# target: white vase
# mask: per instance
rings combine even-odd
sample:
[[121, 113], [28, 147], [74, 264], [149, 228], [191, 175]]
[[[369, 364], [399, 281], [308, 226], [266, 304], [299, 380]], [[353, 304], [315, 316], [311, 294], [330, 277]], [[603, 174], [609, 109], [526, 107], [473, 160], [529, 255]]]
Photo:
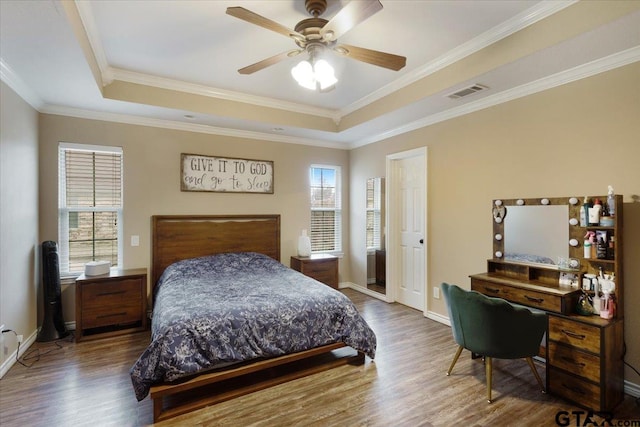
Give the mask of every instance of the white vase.
[[307, 234], [307, 230], [305, 229], [306, 230], [302, 230], [302, 234], [298, 239], [298, 255], [307, 257], [311, 255], [311, 244], [309, 236]]

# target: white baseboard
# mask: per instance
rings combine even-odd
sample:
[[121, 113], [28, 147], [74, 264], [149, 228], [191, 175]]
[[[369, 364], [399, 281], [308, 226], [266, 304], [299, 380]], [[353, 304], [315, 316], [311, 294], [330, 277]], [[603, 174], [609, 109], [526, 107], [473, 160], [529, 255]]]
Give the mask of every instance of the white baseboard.
[[444, 324], [448, 326], [451, 326], [449, 318], [434, 312], [430, 311], [428, 311], [425, 315], [425, 317], [438, 322]]
[[388, 300], [386, 295], [373, 291], [363, 286], [350, 282], [342, 282], [338, 285], [340, 289], [349, 288], [367, 295], [381, 300], [387, 302], [392, 302]]
[[0, 378], [2, 378], [16, 362], [16, 359], [24, 355], [24, 354], [35, 341], [37, 337], [38, 330], [36, 330], [22, 343], [19, 348], [20, 352], [21, 353], [17, 354], [18, 348], [9, 355], [0, 366]]
[[624, 382], [624, 393], [637, 398], [640, 397], [640, 384], [636, 384], [626, 380]]

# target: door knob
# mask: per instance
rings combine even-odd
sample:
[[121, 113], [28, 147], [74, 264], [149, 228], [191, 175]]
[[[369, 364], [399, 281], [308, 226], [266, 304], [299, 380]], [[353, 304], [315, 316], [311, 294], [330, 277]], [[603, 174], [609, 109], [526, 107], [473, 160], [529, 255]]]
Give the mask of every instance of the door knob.
[[419, 243], [422, 244], [424, 244], [424, 239], [420, 239]]

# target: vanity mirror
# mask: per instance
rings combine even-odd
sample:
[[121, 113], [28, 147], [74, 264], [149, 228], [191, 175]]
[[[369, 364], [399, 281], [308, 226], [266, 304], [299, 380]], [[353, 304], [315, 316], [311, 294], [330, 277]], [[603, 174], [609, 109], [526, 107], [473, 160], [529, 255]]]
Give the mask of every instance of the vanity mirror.
[[366, 234], [367, 266], [367, 285], [368, 289], [384, 294], [386, 293], [385, 283], [386, 269], [386, 257], [384, 233], [385, 214], [384, 191], [384, 178], [381, 177], [367, 178], [366, 189], [366, 222], [365, 220]]
[[[498, 200], [494, 201], [493, 213], [494, 221], [494, 258], [512, 262], [553, 267], [568, 268], [577, 268], [571, 264], [571, 259], [575, 259], [579, 231], [570, 224], [577, 223], [580, 206], [575, 202], [576, 198], [542, 198], [540, 199], [520, 199]], [[501, 215], [496, 215], [496, 208], [500, 208]]]
[[521, 205], [509, 206], [504, 219], [504, 260], [541, 264], [557, 265], [559, 258], [565, 259], [569, 258], [569, 238], [568, 205], [543, 205], [533, 206]]

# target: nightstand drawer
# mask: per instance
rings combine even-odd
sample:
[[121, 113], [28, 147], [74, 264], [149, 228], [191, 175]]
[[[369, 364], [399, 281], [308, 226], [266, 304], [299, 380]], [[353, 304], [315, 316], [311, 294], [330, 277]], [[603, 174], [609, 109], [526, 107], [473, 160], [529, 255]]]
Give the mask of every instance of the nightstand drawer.
[[600, 328], [594, 326], [590, 326], [582, 323], [550, 315], [549, 318], [549, 340], [559, 342], [584, 350], [600, 355]]
[[308, 263], [304, 264], [303, 268], [304, 274], [315, 275], [320, 275], [331, 274], [335, 273], [335, 262], [332, 260], [324, 260], [322, 261], [317, 261], [312, 263]]
[[548, 363], [552, 366], [557, 367], [585, 378], [598, 383], [600, 382], [600, 357], [577, 350], [572, 347], [568, 347], [553, 341], [549, 341], [548, 351], [549, 357]]
[[140, 313], [140, 302], [132, 304], [128, 303], [127, 305], [116, 307], [111, 307], [97, 308], [90, 310], [85, 309], [82, 314], [82, 322], [83, 328], [87, 329], [112, 325], [122, 325], [136, 322], [141, 320], [142, 313]]
[[141, 289], [141, 279], [126, 279], [128, 280], [114, 281], [103, 283], [92, 283], [84, 286], [82, 294], [82, 302], [84, 310], [90, 310], [96, 308], [120, 307], [124, 304], [130, 304], [139, 305], [142, 298]]

